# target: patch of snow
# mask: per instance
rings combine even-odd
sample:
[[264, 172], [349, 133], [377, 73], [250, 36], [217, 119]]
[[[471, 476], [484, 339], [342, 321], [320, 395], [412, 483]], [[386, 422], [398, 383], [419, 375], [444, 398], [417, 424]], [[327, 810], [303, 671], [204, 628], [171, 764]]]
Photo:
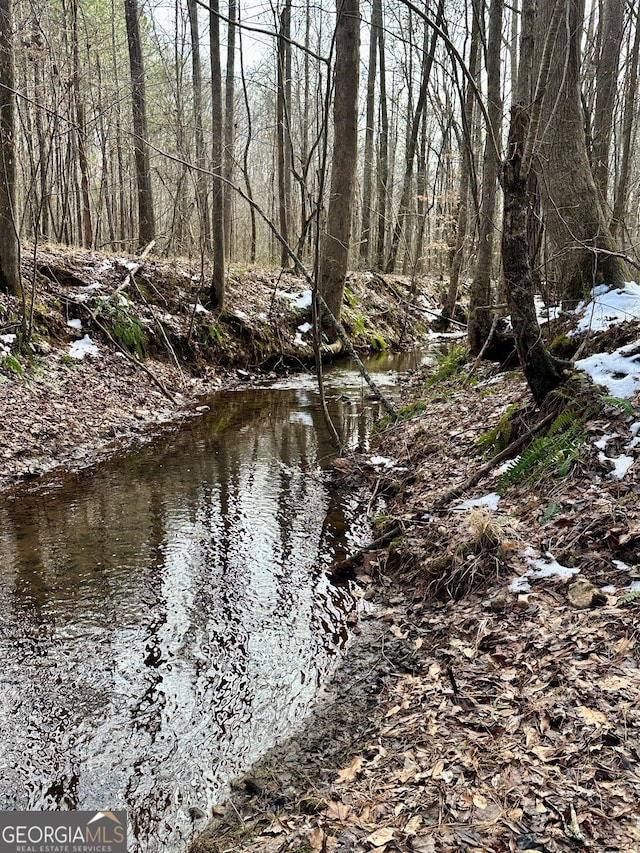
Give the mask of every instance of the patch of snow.
[[310, 331], [312, 327], [311, 323], [307, 322], [304, 323], [297, 327], [299, 332], [303, 334], [305, 334]]
[[576, 367], [591, 376], [594, 382], [605, 387], [613, 396], [630, 399], [640, 387], [640, 355], [633, 353], [637, 348], [637, 343], [632, 343], [619, 348], [611, 353], [598, 353], [576, 362]]
[[69, 343], [68, 353], [70, 357], [81, 360], [87, 355], [95, 356], [99, 356], [100, 354], [98, 347], [94, 344], [89, 335], [84, 335], [83, 339]]
[[139, 262], [134, 261], [124, 258], [117, 258], [116, 260], [123, 266], [128, 270], [132, 271], [138, 268]]
[[587, 303], [581, 302], [576, 308], [576, 313], [582, 315], [578, 323], [575, 333], [580, 333], [588, 330], [603, 331], [618, 323], [628, 320], [640, 320], [640, 285], [634, 282], [627, 282], [623, 287], [616, 289], [611, 289], [606, 285], [599, 285], [593, 288], [591, 301]]
[[548, 551], [541, 559], [527, 559], [531, 567], [526, 574], [532, 578], [543, 578], [552, 577], [569, 578], [580, 572], [579, 567], [567, 567], [560, 565]]
[[519, 593], [525, 593], [531, 591], [531, 586], [527, 578], [528, 576], [526, 572], [524, 575], [517, 577], [510, 583], [508, 588], [510, 592]]
[[456, 511], [460, 511], [476, 507], [485, 507], [491, 510], [496, 510], [500, 500], [500, 495], [495, 492], [477, 498], [464, 501], [464, 502], [452, 508]]
[[640, 581], [636, 580], [637, 581], [632, 581], [629, 588], [631, 592], [636, 592], [640, 591]]
[[201, 303], [197, 302], [194, 307], [195, 313], [204, 313], [208, 314], [209, 312]]
[[500, 475], [505, 473], [512, 469], [519, 461], [521, 459], [521, 455], [519, 453], [516, 457], [507, 460], [495, 469], [495, 473]]
[[74, 329], [78, 331], [82, 331], [82, 321], [78, 318], [68, 319], [66, 325], [69, 327]]
[[606, 594], [611, 595], [615, 594], [617, 590], [615, 586], [611, 585], [607, 585], [602, 587], [601, 586], [601, 591]]
[[618, 560], [612, 560], [613, 565], [617, 568], [621, 570], [627, 570], [631, 567], [630, 566], [622, 561]]
[[241, 319], [246, 320], [248, 319], [248, 315], [244, 312], [242, 310], [235, 308], [234, 312], [237, 317]]
[[534, 297], [536, 313], [539, 324], [543, 324], [556, 319], [561, 315], [561, 306], [553, 305], [549, 305], [547, 306], [541, 296], [538, 295]]
[[374, 273], [372, 271], [366, 270], [368, 271], [364, 271], [363, 276], [366, 280], [370, 281], [374, 279], [375, 277]]
[[110, 259], [104, 258], [97, 269], [97, 273], [102, 273], [112, 268], [113, 263]]
[[13, 333], [8, 333], [6, 334], [0, 335], [0, 341], [5, 344], [11, 344], [15, 342], [17, 338], [17, 335]]
[[268, 316], [265, 312], [261, 312], [256, 316], [262, 321], [266, 321], [268, 320]]
[[386, 468], [393, 468], [397, 464], [397, 460], [388, 457], [380, 456], [372, 456], [367, 460], [369, 464], [373, 465], [374, 467], [383, 466]]
[[124, 307], [130, 307], [132, 304], [131, 300], [125, 295], [125, 294], [122, 293], [118, 294], [118, 296], [119, 305], [120, 305]]
[[296, 297], [295, 298], [294, 305], [298, 308], [302, 310], [310, 308], [312, 303], [312, 290], [306, 290]]
[[580, 569], [578, 567], [572, 568], [563, 566], [556, 561], [552, 554], [546, 552], [541, 559], [534, 556], [536, 552], [530, 547], [524, 551], [529, 567], [524, 574], [514, 579], [509, 586], [509, 591], [518, 593], [530, 591], [530, 580], [542, 579], [552, 577], [569, 578], [579, 573]]
[[298, 346], [309, 346], [302, 338], [301, 333], [297, 332], [294, 338], [294, 344]]
[[601, 437], [598, 441], [594, 442], [594, 446], [598, 449], [604, 451], [609, 440], [618, 436], [615, 434], [606, 434]]
[[614, 466], [609, 475], [619, 480], [622, 480], [633, 463], [635, 461], [633, 457], [622, 454], [616, 458], [611, 458], [607, 457], [608, 461], [612, 462]]

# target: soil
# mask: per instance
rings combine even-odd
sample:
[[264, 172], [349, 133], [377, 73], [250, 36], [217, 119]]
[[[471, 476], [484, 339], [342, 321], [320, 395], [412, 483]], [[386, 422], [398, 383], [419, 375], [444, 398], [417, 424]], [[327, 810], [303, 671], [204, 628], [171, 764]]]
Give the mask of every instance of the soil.
[[[640, 576], [640, 469], [636, 439], [638, 399], [628, 411], [605, 400], [586, 380], [574, 378], [537, 409], [520, 375], [488, 364], [469, 366], [454, 347], [438, 366], [408, 375], [401, 418], [380, 431], [376, 454], [339, 460], [337, 472], [387, 499], [387, 515], [374, 535], [380, 544], [339, 569], [373, 602], [341, 670], [305, 726], [236, 784], [232, 798], [208, 816], [194, 816], [197, 835], [190, 853], [236, 851], [327, 853], [465, 851], [635, 851], [640, 849], [640, 689], [638, 599], [629, 589]], [[199, 394], [229, 382], [250, 382], [253, 371], [289, 370], [312, 355], [300, 326], [309, 319], [292, 297], [306, 289], [297, 278], [247, 270], [232, 275], [229, 311], [214, 316], [192, 308], [200, 301], [198, 275], [185, 265], [148, 262], [128, 284], [126, 260], [51, 249], [27, 272], [37, 284], [32, 350], [16, 352], [24, 376], [3, 361], [0, 485], [19, 491], [21, 482], [58, 466], [86, 466], [148, 431], [197, 412]], [[361, 348], [381, 337], [393, 346], [425, 330], [429, 312], [412, 308], [410, 282], [371, 276], [351, 277], [344, 325]], [[68, 344], [87, 333], [99, 346], [101, 356], [72, 362]], [[0, 335], [15, 331], [17, 305], [0, 299]], [[623, 453], [632, 461], [620, 479], [611, 460]], [[489, 496], [489, 505], [460, 508], [462, 500]], [[507, 475], [499, 465], [519, 454], [523, 460]], [[612, 333], [637, 340], [637, 326]], [[79, 334], [65, 323], [80, 318]], [[558, 327], [549, 334], [567, 343]], [[588, 346], [608, 346], [604, 337]]]

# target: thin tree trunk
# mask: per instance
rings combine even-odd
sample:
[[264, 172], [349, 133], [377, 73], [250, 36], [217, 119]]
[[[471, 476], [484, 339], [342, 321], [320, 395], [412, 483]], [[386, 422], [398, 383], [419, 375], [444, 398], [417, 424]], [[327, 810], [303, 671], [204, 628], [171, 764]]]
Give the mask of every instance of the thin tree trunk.
[[[394, 229], [390, 251], [386, 266], [386, 272], [392, 272], [395, 268], [402, 229], [403, 220], [409, 206], [410, 192], [420, 124], [426, 101], [427, 89], [434, 60], [437, 41], [437, 34], [434, 29], [432, 34], [431, 43], [428, 50], [424, 50], [420, 90], [415, 112], [413, 116], [410, 134], [405, 155], [405, 166], [399, 211]], [[444, 0], [439, 0], [437, 16], [438, 27], [442, 24], [444, 11]], [[425, 49], [426, 47], [426, 27], [425, 29]]]
[[14, 38], [11, 5], [11, 0], [0, 0], [0, 290], [20, 296], [22, 292], [19, 271], [19, 249], [16, 225], [16, 163], [15, 120]]
[[487, 108], [489, 123], [485, 148], [480, 215], [479, 240], [475, 271], [470, 294], [468, 338], [471, 353], [477, 355], [483, 347], [492, 325], [493, 314], [491, 281], [494, 235], [496, 231], [496, 201], [500, 162], [494, 143], [500, 138], [502, 103], [500, 79], [500, 54], [503, 8], [503, 0], [491, 0], [487, 49]]
[[199, 219], [201, 245], [206, 255], [211, 252], [211, 236], [210, 217], [208, 203], [208, 178], [205, 172], [206, 162], [203, 122], [202, 93], [202, 70], [200, 52], [200, 41], [198, 15], [198, 8], [196, 0], [187, 0], [191, 39], [192, 74], [195, 154], [198, 171], [195, 183], [196, 197]]
[[601, 22], [601, 50], [596, 75], [596, 100], [593, 127], [592, 169], [603, 209], [607, 210], [609, 187], [609, 163], [613, 122], [618, 80], [619, 57], [622, 44], [625, 0], [604, 0], [604, 16]]
[[212, 211], [213, 271], [208, 300], [212, 307], [222, 310], [224, 307], [225, 295], [224, 200], [222, 175], [223, 171], [223, 132], [222, 109], [222, 79], [220, 59], [220, 33], [219, 0], [210, 0], [210, 45], [212, 100], [212, 144], [213, 188]]
[[385, 250], [385, 238], [387, 226], [389, 159], [388, 153], [389, 141], [389, 126], [386, 85], [386, 64], [383, 19], [381, 0], [374, 0], [373, 7], [373, 24], [377, 32], [378, 53], [379, 61], [379, 107], [380, 113], [377, 170], [378, 221], [375, 256], [377, 269], [382, 270], [384, 266]]
[[[290, 213], [291, 203], [291, 165], [289, 153], [290, 149], [288, 138], [288, 117], [291, 105], [287, 101], [288, 84], [287, 77], [287, 70], [290, 66], [290, 57], [291, 47], [289, 41], [291, 34], [291, 0], [286, 0], [281, 14], [277, 54], [277, 100], [276, 104], [278, 193], [278, 204], [280, 232], [288, 244], [289, 240]], [[286, 268], [289, 264], [289, 257], [285, 249], [281, 246], [281, 266]]]
[[[446, 302], [442, 316], [447, 320], [453, 316], [458, 294], [460, 274], [464, 258], [464, 253], [468, 230], [469, 198], [471, 171], [473, 152], [471, 135], [475, 98], [472, 87], [467, 80], [462, 115], [462, 141], [460, 145], [460, 183], [455, 246], [450, 270], [449, 285]], [[472, 0], [472, 20], [471, 39], [469, 51], [469, 71], [475, 80], [478, 75], [478, 68], [480, 33], [480, 18], [481, 12], [479, 0]]]
[[[367, 85], [365, 138], [362, 195], [362, 216], [360, 246], [360, 258], [363, 264], [368, 265], [369, 260], [372, 196], [372, 184], [374, 149], [374, 123], [375, 101], [375, 89], [377, 66], [377, 38], [378, 30], [374, 22], [374, 13], [372, 13], [372, 19], [370, 31], [369, 54]], [[380, 2], [380, 0], [374, 0], [374, 4]]]
[[[232, 182], [234, 165], [235, 107], [235, 51], [237, 20], [237, 0], [229, 0], [228, 13], [227, 60], [225, 86], [224, 156], [224, 177], [226, 181]], [[225, 252], [227, 259], [231, 257], [232, 250], [233, 230], [232, 226], [233, 220], [232, 214], [233, 200], [232, 191], [227, 183], [224, 189], [224, 217], [225, 239]]]
[[72, 20], [73, 84], [73, 94], [75, 103], [77, 144], [78, 148], [78, 161], [81, 177], [81, 223], [82, 245], [87, 248], [91, 248], [93, 241], [93, 234], [89, 188], [89, 179], [86, 143], [86, 131], [84, 105], [80, 89], [80, 67], [78, 33], [78, 7], [77, 0], [72, 0], [71, 10]]
[[138, 245], [141, 249], [155, 239], [155, 223], [148, 140], [146, 105], [145, 76], [138, 16], [139, 12], [136, 0], [124, 0], [128, 47], [129, 51], [132, 92], [132, 105], [134, 140], [134, 151], [136, 167], [138, 209]]
[[625, 216], [629, 183], [633, 130], [638, 87], [638, 65], [640, 50], [640, 23], [636, 20], [632, 49], [628, 61], [625, 90], [624, 109], [622, 132], [622, 152], [621, 156], [618, 181], [616, 189], [610, 228], [614, 239], [618, 238], [619, 232]]

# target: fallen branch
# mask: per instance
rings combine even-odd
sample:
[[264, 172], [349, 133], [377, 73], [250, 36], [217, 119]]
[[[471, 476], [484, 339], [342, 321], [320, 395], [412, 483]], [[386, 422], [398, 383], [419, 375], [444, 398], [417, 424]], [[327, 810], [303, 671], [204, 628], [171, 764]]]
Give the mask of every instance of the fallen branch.
[[117, 294], [126, 289], [130, 285], [133, 280], [133, 278], [140, 270], [144, 265], [145, 261], [155, 245], [156, 240], [152, 240], [145, 248], [140, 255], [138, 259], [138, 263], [130, 269], [124, 281], [115, 289], [114, 294]]
[[511, 457], [516, 453], [534, 436], [554, 420], [558, 412], [551, 412], [529, 430], [526, 434], [522, 435], [502, 451], [497, 454], [486, 463], [482, 465], [463, 483], [449, 490], [443, 495], [435, 500], [432, 505], [432, 509], [442, 509], [454, 499], [460, 497], [463, 493], [476, 484], [499, 463]]

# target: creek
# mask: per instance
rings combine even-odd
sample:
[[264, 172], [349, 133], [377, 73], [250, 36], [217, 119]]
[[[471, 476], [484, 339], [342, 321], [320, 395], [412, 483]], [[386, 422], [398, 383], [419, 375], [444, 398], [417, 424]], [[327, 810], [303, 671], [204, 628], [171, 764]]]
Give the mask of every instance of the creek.
[[[129, 817], [129, 850], [146, 853], [183, 851], [194, 830], [194, 819], [225, 798], [231, 781], [302, 721], [347, 649], [360, 604], [349, 589], [332, 585], [325, 570], [367, 539], [366, 498], [336, 484], [329, 465], [333, 454], [313, 377], [299, 375], [270, 384], [212, 395], [208, 412], [96, 468], [71, 475], [51, 475], [34, 489], [22, 489], [0, 504], [0, 810], [126, 809]], [[342, 364], [326, 373], [330, 412], [351, 447], [367, 448], [376, 412], [356, 371]], [[390, 391], [397, 370], [410, 366], [396, 355], [367, 363], [377, 382]]]

